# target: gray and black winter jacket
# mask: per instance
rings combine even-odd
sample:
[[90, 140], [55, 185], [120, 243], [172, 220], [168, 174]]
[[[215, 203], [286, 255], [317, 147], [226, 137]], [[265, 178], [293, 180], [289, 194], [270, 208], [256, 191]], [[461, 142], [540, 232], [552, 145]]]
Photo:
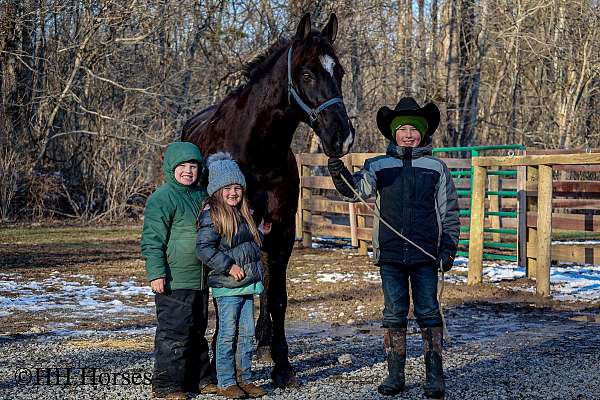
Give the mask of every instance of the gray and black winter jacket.
[[[350, 179], [359, 194], [365, 199], [376, 195], [376, 203], [384, 219], [406, 237], [414, 242], [439, 259], [444, 260], [456, 254], [460, 230], [458, 200], [456, 190], [447, 166], [439, 159], [432, 156], [432, 148], [430, 144], [422, 147], [401, 147], [390, 142], [386, 154], [366, 160], [362, 169], [351, 176], [347, 170], [342, 173]], [[374, 222], [373, 238], [374, 260], [376, 264], [397, 264], [410, 265], [433, 261], [427, 255], [401, 238], [376, 218]], [[348, 190], [347, 186], [339, 175], [331, 177], [339, 192], [346, 196], [346, 200], [355, 202], [360, 200]]]
[[[216, 230], [212, 221], [209, 209], [204, 209], [198, 217], [199, 228], [196, 243], [196, 255], [210, 270], [208, 277], [208, 286], [218, 288], [238, 288], [250, 284], [262, 281], [264, 272], [261, 260], [261, 250], [250, 231], [246, 222], [240, 219], [237, 232], [233, 237], [231, 245]], [[239, 265], [243, 269], [245, 276], [241, 281], [237, 281], [228, 274], [233, 264]]]

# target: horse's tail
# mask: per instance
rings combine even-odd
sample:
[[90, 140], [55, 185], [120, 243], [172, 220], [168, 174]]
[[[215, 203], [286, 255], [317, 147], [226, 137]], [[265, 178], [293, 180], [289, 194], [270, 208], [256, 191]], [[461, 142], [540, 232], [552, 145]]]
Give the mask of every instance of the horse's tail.
[[217, 108], [217, 105], [213, 105], [209, 107], [204, 109], [193, 115], [186, 121], [182, 128], [180, 137], [181, 141], [193, 141], [193, 137], [198, 129], [212, 118]]

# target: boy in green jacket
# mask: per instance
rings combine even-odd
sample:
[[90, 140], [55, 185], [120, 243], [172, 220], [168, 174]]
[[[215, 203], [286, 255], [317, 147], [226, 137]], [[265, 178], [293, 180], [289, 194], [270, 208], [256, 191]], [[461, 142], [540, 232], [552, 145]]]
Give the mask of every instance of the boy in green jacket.
[[208, 289], [204, 267], [195, 255], [196, 221], [201, 205], [207, 196], [206, 190], [197, 184], [203, 159], [197, 145], [185, 142], [175, 142], [168, 146], [164, 155], [163, 169], [165, 181], [148, 199], [144, 213], [144, 224], [141, 241], [142, 255], [146, 262], [147, 276], [154, 293], [158, 323], [155, 338], [155, 364], [152, 385], [154, 398], [186, 399], [185, 392], [216, 393], [215, 375], [209, 359], [208, 344], [205, 338], [208, 319]]

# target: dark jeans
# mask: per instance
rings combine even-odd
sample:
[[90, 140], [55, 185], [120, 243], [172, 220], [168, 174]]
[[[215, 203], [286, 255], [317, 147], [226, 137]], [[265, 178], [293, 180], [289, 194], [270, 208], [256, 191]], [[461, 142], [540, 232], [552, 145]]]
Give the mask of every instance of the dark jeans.
[[155, 337], [155, 365], [152, 385], [155, 394], [165, 394], [181, 391], [198, 392], [200, 387], [215, 381], [214, 372], [210, 364], [208, 343], [205, 337], [208, 319], [208, 290], [202, 291], [198, 290], [178, 289], [165, 294], [156, 294], [155, 299], [158, 324]]
[[409, 281], [414, 305], [414, 314], [418, 324], [421, 328], [442, 327], [442, 321], [437, 296], [437, 267], [433, 264], [401, 265], [380, 265], [380, 273], [382, 282], [384, 297], [383, 328], [402, 328], [407, 326], [407, 318], [410, 304]]

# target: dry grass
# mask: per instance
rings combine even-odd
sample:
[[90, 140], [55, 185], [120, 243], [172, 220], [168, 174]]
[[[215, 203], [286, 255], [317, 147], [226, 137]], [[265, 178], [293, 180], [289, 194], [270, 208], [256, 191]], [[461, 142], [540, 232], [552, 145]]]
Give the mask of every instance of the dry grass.
[[101, 349], [106, 349], [129, 350], [144, 352], [149, 352], [153, 351], [154, 346], [151, 336], [145, 337], [138, 337], [131, 339], [124, 338], [97, 340], [87, 338], [84, 340], [74, 339], [68, 341], [64, 344], [68, 347], [76, 349], [92, 349], [96, 350]]

